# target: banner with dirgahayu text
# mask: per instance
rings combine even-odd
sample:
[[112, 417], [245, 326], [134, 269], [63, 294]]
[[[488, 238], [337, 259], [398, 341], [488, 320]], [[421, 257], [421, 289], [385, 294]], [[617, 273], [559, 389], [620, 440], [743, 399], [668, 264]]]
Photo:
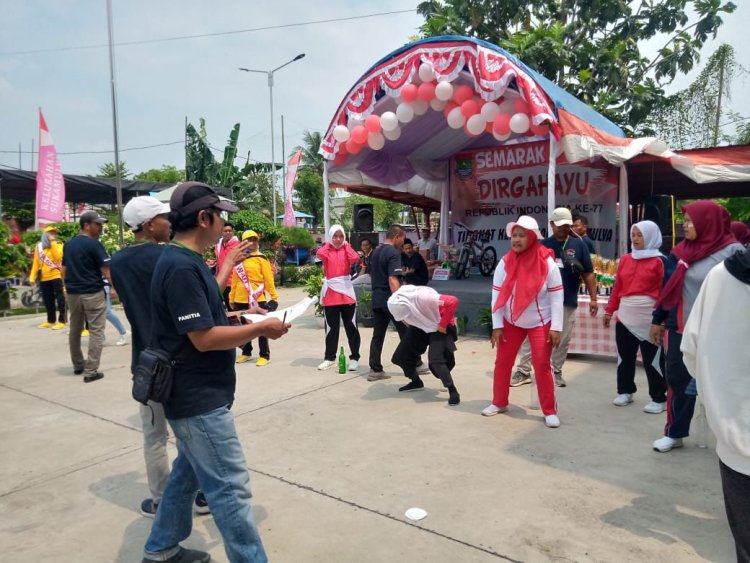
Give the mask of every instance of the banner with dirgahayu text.
[[[460, 245], [473, 238], [476, 253], [481, 253], [484, 246], [490, 245], [495, 248], [499, 258], [511, 248], [504, 226], [522, 215], [530, 215], [536, 219], [544, 236], [549, 234], [547, 204], [549, 144], [545, 141], [459, 152], [451, 160], [451, 194], [452, 240]], [[557, 207], [564, 206], [583, 215], [588, 221], [588, 232], [598, 254], [607, 257], [615, 256], [616, 211], [619, 179], [618, 170], [603, 160], [568, 163], [561, 154], [556, 165], [555, 199]]]

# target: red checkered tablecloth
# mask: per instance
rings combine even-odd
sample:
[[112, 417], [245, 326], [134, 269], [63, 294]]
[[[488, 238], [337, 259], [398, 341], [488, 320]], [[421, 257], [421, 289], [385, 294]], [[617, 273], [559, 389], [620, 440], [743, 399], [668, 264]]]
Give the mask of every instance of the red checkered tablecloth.
[[608, 297], [602, 296], [597, 297], [599, 308], [596, 317], [590, 317], [589, 309], [590, 297], [586, 295], [578, 295], [578, 308], [576, 312], [576, 321], [568, 351], [570, 353], [617, 357], [617, 351], [615, 337], [615, 318], [608, 329], [603, 326], [604, 309], [608, 301]]

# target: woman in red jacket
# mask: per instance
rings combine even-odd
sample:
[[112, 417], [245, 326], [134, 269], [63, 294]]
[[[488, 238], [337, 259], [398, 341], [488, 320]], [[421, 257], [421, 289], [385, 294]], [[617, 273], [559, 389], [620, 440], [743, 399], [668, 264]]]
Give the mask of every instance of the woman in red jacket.
[[646, 413], [658, 414], [666, 410], [666, 382], [661, 369], [661, 358], [657, 356], [658, 348], [650, 341], [649, 334], [653, 310], [662, 287], [664, 275], [664, 257], [659, 250], [662, 243], [662, 236], [659, 228], [653, 221], [642, 221], [631, 226], [632, 253], [621, 257], [618, 267], [613, 292], [605, 309], [604, 326], [609, 327], [612, 316], [617, 311], [617, 321], [615, 327], [615, 335], [618, 352], [617, 381], [617, 394], [612, 403], [617, 406], [626, 406], [633, 402], [633, 395], [637, 390], [635, 382], [636, 355], [640, 348], [649, 386], [651, 401], [643, 408]]
[[316, 255], [322, 263], [324, 279], [321, 295], [321, 303], [324, 308], [326, 332], [324, 361], [318, 366], [318, 370], [324, 370], [332, 367], [335, 363], [338, 346], [340, 322], [343, 321], [350, 349], [348, 371], [357, 371], [359, 358], [360, 336], [355, 321], [356, 297], [351, 280], [350, 272], [352, 265], [359, 261], [359, 255], [346, 241], [343, 226], [333, 225], [329, 231], [329, 240], [318, 250]]

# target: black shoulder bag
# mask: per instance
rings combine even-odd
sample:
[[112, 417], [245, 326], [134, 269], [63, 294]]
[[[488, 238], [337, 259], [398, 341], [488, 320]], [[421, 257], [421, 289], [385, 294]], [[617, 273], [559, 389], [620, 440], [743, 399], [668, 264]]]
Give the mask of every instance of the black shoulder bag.
[[135, 400], [145, 405], [150, 401], [163, 402], [169, 397], [173, 383], [175, 360], [170, 357], [169, 353], [162, 349], [147, 348], [140, 353], [133, 375], [132, 395]]

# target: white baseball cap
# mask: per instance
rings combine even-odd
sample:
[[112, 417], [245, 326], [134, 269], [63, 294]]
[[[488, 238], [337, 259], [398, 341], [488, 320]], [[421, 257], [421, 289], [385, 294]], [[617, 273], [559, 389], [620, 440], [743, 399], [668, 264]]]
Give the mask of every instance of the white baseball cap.
[[569, 225], [573, 226], [573, 221], [571, 212], [568, 208], [562, 207], [557, 207], [552, 213], [550, 217], [550, 222], [554, 223], [555, 226]]
[[538, 224], [536, 220], [532, 217], [524, 215], [522, 216], [515, 222], [508, 223], [506, 227], [506, 233], [509, 238], [512, 236], [512, 232], [514, 227], [519, 226], [527, 230], [529, 230], [535, 233], [536, 237], [540, 240], [543, 238], [540, 232]]
[[164, 203], [151, 196], [139, 196], [130, 200], [123, 209], [123, 220], [132, 230], [136, 230], [148, 221], [159, 215], [170, 212], [170, 207], [168, 203]]

